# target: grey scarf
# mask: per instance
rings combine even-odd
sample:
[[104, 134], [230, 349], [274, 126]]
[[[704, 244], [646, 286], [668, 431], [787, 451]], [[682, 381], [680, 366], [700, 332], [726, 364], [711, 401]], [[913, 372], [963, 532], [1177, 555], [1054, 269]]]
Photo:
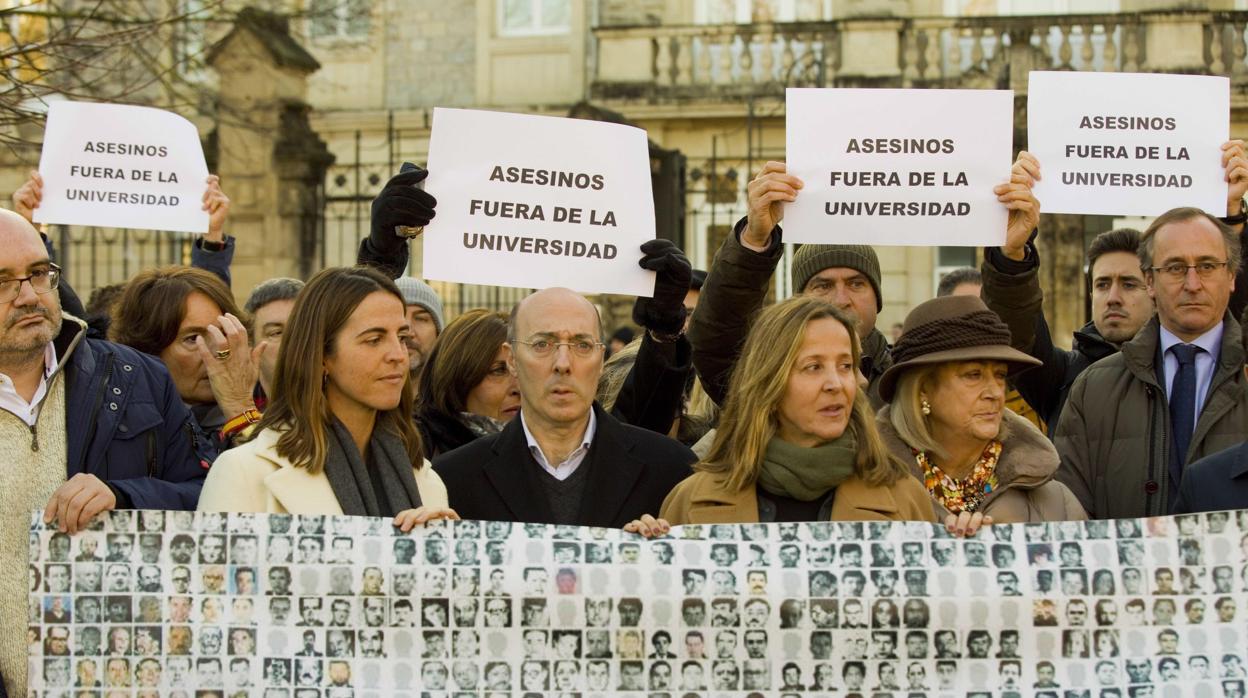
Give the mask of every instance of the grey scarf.
[[[328, 450], [324, 469], [327, 478], [344, 514], [357, 516], [392, 517], [404, 510], [418, 508], [422, 503], [413, 473], [412, 465], [401, 440], [396, 435], [376, 428], [369, 443], [367, 464], [363, 459], [349, 431], [340, 421], [333, 418], [327, 437]], [[380, 501], [379, 494], [385, 494]]]

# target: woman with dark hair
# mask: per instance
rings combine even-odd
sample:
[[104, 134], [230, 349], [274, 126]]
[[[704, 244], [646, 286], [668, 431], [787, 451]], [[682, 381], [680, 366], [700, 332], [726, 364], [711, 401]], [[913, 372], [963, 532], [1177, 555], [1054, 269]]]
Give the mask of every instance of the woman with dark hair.
[[439, 336], [421, 370], [416, 415], [427, 459], [452, 450], [480, 437], [496, 433], [519, 412], [520, 400], [517, 380], [508, 367], [509, 349], [502, 345], [507, 341], [508, 319], [505, 314], [478, 309], [465, 312], [449, 324]]
[[328, 268], [312, 278], [297, 299], [284, 334], [275, 369], [276, 390], [251, 441], [222, 455], [209, 473], [199, 504], [199, 511], [340, 514], [393, 518], [403, 530], [435, 518], [459, 518], [448, 507], [445, 486], [424, 458], [419, 434], [412, 421], [412, 394], [405, 341], [410, 330], [404, 312], [404, 299], [392, 281], [372, 268]]
[[1107, 569], [1101, 569], [1094, 572], [1092, 583], [1092, 594], [1099, 596], [1113, 596], [1115, 593], [1115, 582], [1113, 572]]
[[888, 599], [878, 599], [873, 603], [871, 612], [872, 622], [872, 627], [877, 628], [895, 628], [899, 626], [900, 620], [896, 604]]
[[258, 375], [257, 358], [265, 343], [251, 350], [243, 312], [238, 308], [231, 292], [221, 279], [208, 271], [184, 266], [168, 266], [140, 272], [127, 283], [123, 294], [113, 307], [113, 316], [109, 328], [109, 339], [162, 359], [182, 399], [190, 408], [202, 430], [215, 438], [219, 446], [228, 448], [234, 436], [259, 419], [253, 395]]

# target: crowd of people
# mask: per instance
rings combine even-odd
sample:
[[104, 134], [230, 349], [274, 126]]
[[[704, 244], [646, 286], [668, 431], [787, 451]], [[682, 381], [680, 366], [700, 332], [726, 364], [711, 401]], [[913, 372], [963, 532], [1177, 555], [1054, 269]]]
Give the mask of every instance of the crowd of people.
[[[748, 184], [748, 210], [702, 273], [672, 241], [652, 240], [638, 250], [639, 266], [657, 273], [654, 295], [637, 299], [632, 313], [640, 335], [607, 359], [608, 333], [594, 304], [562, 287], [536, 291], [505, 314], [478, 308], [446, 322], [439, 296], [423, 281], [405, 276], [410, 235], [433, 220], [437, 203], [417, 185], [425, 171], [404, 170], [380, 190], [355, 268], [327, 268], [306, 281], [278, 277], [257, 285], [240, 309], [230, 286], [234, 239], [225, 232], [230, 202], [213, 176], [202, 200], [211, 229], [192, 246], [191, 265], [145, 269], [124, 284], [97, 290], [85, 305], [62, 276], [52, 244], [30, 222], [43, 194], [37, 173], [13, 196], [13, 211], [0, 210], [0, 445], [11, 471], [0, 495], [6, 561], [26, 555], [26, 511], [43, 506], [45, 523], [72, 535], [102, 512], [121, 508], [385, 516], [403, 530], [441, 518], [615, 527], [652, 537], [678, 524], [863, 520], [931, 521], [966, 537], [991, 524], [1142, 516], [1248, 507], [1248, 335], [1237, 318], [1248, 297], [1241, 252], [1248, 173], [1243, 141], [1223, 148], [1229, 217], [1186, 207], [1166, 212], [1143, 231], [1115, 230], [1098, 235], [1086, 252], [1092, 318], [1066, 351], [1056, 345], [1044, 318], [1036, 237], [1041, 208], [1032, 191], [1042, 165], [1023, 151], [996, 195], [1009, 213], [1005, 245], [985, 250], [982, 269], [958, 271], [938, 296], [912, 309], [892, 343], [876, 326], [886, 291], [877, 254], [869, 245], [803, 244], [792, 257], [792, 299], [765, 303], [783, 249], [782, 208], [801, 195], [802, 182], [771, 161]], [[0, 623], [12, 630], [25, 625], [25, 564], [0, 565]], [[0, 633], [0, 670], [11, 688], [26, 672], [21, 632]], [[1009, 410], [1014, 390], [1035, 421]]]

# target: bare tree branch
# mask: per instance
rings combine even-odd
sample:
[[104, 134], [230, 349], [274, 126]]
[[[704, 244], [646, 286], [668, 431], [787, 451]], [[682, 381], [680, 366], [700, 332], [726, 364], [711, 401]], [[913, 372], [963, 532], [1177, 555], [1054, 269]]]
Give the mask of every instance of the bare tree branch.
[[[210, 39], [223, 35], [236, 20], [235, 3], [224, 0], [41, 0], [0, 8], [0, 145], [22, 158], [41, 143], [42, 126], [49, 101], [60, 99], [151, 105], [190, 114], [219, 117], [220, 100], [208, 89], [205, 72]], [[338, 18], [341, 0], [313, 1], [275, 0], [276, 4], [294, 6], [281, 15], [291, 20]], [[245, 119], [244, 115], [230, 115], [230, 119]]]

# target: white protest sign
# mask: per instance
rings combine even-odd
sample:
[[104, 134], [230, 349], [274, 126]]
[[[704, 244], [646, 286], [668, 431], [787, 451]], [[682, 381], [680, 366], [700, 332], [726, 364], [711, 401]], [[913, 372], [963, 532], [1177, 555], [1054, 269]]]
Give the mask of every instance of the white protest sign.
[[1028, 111], [1028, 149], [1040, 162], [1042, 178], [1033, 189], [1045, 212], [1154, 216], [1178, 206], [1196, 206], [1218, 216], [1225, 215], [1227, 187], [1221, 162], [1221, 146], [1229, 137], [1229, 79], [1225, 77], [1077, 72], [1031, 72], [1029, 78]]
[[786, 92], [786, 134], [787, 172], [804, 180], [796, 201], [784, 206], [785, 241], [808, 243], [847, 243], [881, 245], [962, 246], [1001, 245], [1005, 239], [1007, 211], [992, 192], [994, 186], [1008, 180], [1012, 145], [1013, 97], [1010, 91], [970, 90], [836, 89], [789, 88]]
[[426, 190], [438, 200], [437, 215], [424, 231], [424, 276], [428, 279], [525, 288], [567, 287], [580, 292], [651, 296], [655, 274], [639, 268], [640, 245], [656, 236], [646, 133], [634, 127], [575, 119], [440, 108], [434, 111]]
[[174, 113], [147, 107], [54, 101], [49, 109], [39, 170], [44, 182], [42, 202], [34, 212], [35, 222], [204, 233], [208, 230], [209, 214], [201, 209], [208, 173], [197, 128], [191, 122]]

